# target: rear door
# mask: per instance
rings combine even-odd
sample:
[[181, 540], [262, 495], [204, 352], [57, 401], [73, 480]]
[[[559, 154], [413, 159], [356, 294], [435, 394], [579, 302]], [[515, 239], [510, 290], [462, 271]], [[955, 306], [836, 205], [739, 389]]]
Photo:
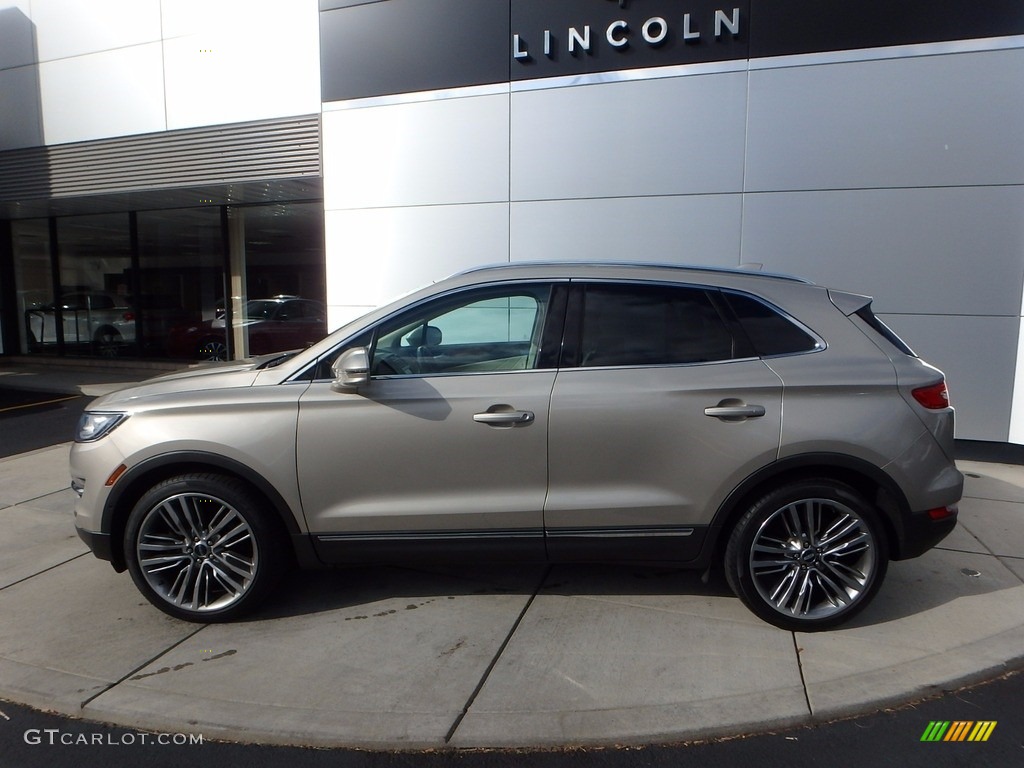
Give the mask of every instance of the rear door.
[[563, 364], [552, 393], [549, 433], [549, 492], [544, 511], [548, 553], [557, 560], [624, 559], [658, 561], [685, 561], [697, 557], [712, 517], [725, 495], [748, 474], [778, 457], [782, 415], [782, 381], [756, 356], [716, 291], [697, 287], [644, 283], [575, 283], [569, 303]]

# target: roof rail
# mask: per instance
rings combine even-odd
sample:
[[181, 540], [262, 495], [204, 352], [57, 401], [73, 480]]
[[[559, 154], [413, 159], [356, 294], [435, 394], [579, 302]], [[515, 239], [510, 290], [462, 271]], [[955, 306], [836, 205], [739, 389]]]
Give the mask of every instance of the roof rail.
[[747, 263], [736, 267], [723, 267], [704, 265], [674, 263], [627, 261], [595, 261], [591, 262], [574, 260], [531, 260], [529, 261], [501, 262], [476, 266], [457, 272], [454, 276], [466, 275], [478, 272], [504, 268], [582, 266], [625, 268], [633, 267], [683, 270], [725, 274], [738, 274], [790, 281], [813, 285], [811, 280], [785, 273], [761, 271], [764, 264]]

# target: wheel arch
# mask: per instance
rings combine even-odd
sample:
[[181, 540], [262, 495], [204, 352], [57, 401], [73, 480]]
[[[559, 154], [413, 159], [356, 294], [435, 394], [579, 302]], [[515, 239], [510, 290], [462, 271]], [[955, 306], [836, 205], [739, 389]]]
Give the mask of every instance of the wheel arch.
[[711, 524], [705, 556], [709, 563], [720, 564], [723, 560], [730, 532], [746, 511], [760, 498], [773, 489], [793, 482], [814, 479], [831, 479], [848, 485], [877, 507], [884, 526], [891, 559], [900, 559], [903, 537], [903, 520], [910, 510], [906, 497], [894, 480], [878, 467], [858, 458], [841, 454], [815, 453], [789, 457], [758, 470], [734, 489], [720, 506]]
[[177, 475], [193, 472], [215, 473], [235, 478], [247, 484], [267, 502], [276, 519], [295, 546], [306, 538], [297, 521], [293, 510], [273, 485], [250, 468], [230, 458], [218, 454], [194, 451], [165, 454], [151, 458], [129, 469], [118, 479], [104, 505], [100, 529], [110, 535], [111, 563], [119, 573], [127, 568], [123, 545], [128, 516], [140, 498], [157, 483]]

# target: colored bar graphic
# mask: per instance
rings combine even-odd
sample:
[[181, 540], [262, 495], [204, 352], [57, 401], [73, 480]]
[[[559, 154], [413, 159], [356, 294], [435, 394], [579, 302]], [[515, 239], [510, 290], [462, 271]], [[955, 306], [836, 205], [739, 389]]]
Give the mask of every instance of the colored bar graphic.
[[996, 726], [997, 721], [979, 721], [968, 738], [969, 741], [987, 741]]
[[930, 721], [919, 741], [926, 742], [961, 742], [966, 741], [979, 742], [988, 741], [998, 721]]
[[921, 742], [926, 742], [941, 741], [950, 725], [949, 721], [931, 721], [921, 738]]

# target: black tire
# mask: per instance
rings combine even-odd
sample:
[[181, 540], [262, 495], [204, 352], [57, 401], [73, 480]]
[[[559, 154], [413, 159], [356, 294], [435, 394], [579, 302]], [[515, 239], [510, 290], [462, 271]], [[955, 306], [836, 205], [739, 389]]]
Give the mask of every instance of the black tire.
[[113, 358], [119, 355], [123, 340], [119, 331], [111, 327], [102, 327], [96, 331], [93, 339], [96, 353], [99, 357]]
[[230, 621], [246, 613], [263, 601], [282, 575], [287, 561], [283, 533], [268, 512], [266, 502], [246, 484], [234, 478], [214, 474], [192, 473], [176, 476], [154, 486], [142, 496], [128, 517], [124, 542], [126, 564], [137, 587], [155, 607], [176, 618], [203, 623]]
[[197, 349], [196, 355], [198, 359], [206, 361], [225, 361], [228, 359], [227, 346], [225, 342], [222, 338], [212, 337], [201, 342]]
[[775, 489], [755, 502], [732, 530], [725, 555], [725, 572], [731, 588], [751, 611], [769, 623], [786, 630], [810, 632], [832, 628], [852, 618], [870, 602], [880, 587], [888, 567], [888, 544], [878, 511], [850, 487], [833, 480], [819, 479], [792, 483]]

